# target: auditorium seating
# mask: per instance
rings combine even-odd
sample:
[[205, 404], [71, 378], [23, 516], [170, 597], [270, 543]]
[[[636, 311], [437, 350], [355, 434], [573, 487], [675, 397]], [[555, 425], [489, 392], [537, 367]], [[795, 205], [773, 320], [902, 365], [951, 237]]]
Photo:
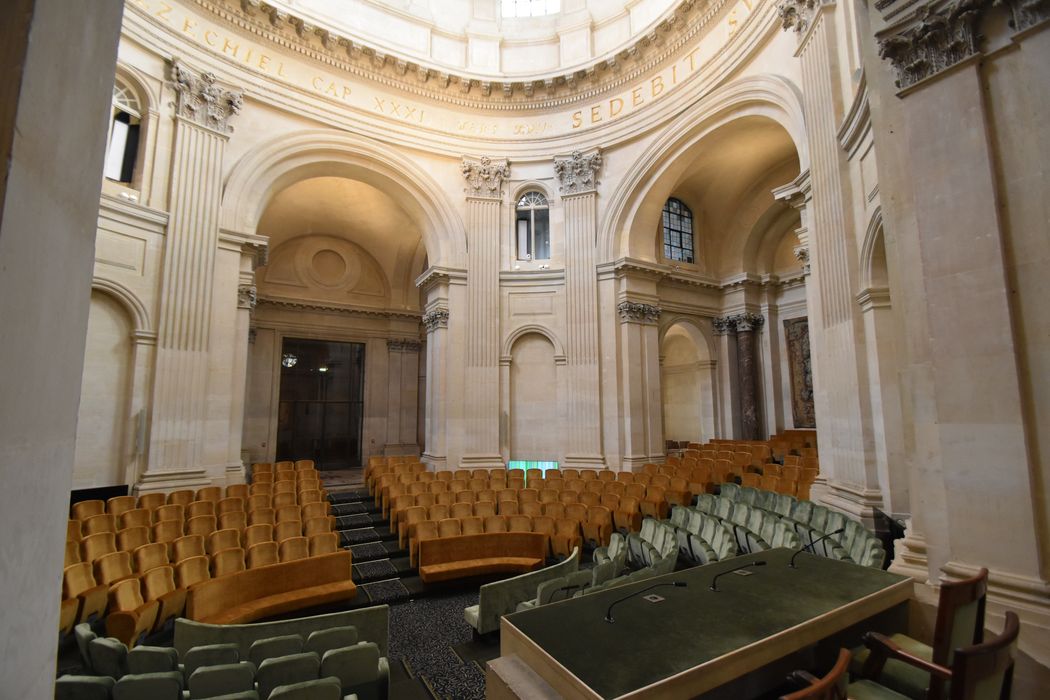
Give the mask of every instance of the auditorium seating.
[[[127, 579], [135, 579], [147, 603], [157, 596], [184, 598], [190, 584], [246, 569], [245, 549], [270, 541], [278, 550], [285, 539], [295, 539], [296, 543], [284, 547], [286, 559], [318, 556], [338, 550], [338, 536], [331, 531], [336, 521], [328, 514], [330, 506], [315, 470], [304, 462], [285, 483], [292, 489], [281, 496], [286, 502], [274, 527], [274, 498], [267, 493], [250, 494], [250, 489], [259, 484], [236, 484], [225, 487], [205, 487], [195, 492], [190, 490], [117, 497], [108, 500], [82, 501], [73, 505], [67, 527], [65, 569], [59, 631], [66, 635], [76, 623], [106, 616], [109, 588]], [[171, 618], [169, 601], [152, 631]], [[175, 590], [169, 590], [166, 573], [149, 574], [160, 567], [170, 570]], [[260, 552], [253, 561], [257, 567], [266, 559]], [[258, 477], [265, 478], [266, 471], [256, 464]], [[200, 557], [207, 557], [185, 566], [180, 565]]]
[[542, 534], [529, 532], [486, 532], [482, 534], [457, 536], [427, 539], [420, 542], [419, 559], [419, 576], [425, 583], [497, 573], [521, 573], [533, 570], [542, 565], [546, 559], [545, 538]]

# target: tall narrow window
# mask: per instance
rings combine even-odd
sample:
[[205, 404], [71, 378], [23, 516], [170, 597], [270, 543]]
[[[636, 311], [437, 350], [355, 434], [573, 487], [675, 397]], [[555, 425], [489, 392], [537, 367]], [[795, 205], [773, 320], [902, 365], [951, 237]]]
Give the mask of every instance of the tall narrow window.
[[141, 116], [138, 100], [130, 89], [118, 82], [114, 87], [111, 119], [104, 172], [104, 176], [108, 179], [124, 183], [131, 183], [137, 154]]
[[690, 209], [678, 199], [670, 198], [665, 204], [662, 214], [662, 221], [664, 252], [665, 259], [690, 263], [694, 262], [693, 218]]
[[531, 191], [524, 194], [519, 200], [516, 207], [516, 224], [517, 260], [544, 260], [550, 258], [549, 204], [546, 198], [541, 192]]

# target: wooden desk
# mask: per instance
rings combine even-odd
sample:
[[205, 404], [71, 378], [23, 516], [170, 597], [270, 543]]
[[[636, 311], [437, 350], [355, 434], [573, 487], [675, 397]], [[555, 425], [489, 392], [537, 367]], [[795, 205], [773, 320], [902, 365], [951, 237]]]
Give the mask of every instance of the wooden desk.
[[[713, 695], [743, 698], [760, 692], [761, 679], [748, 677], [748, 688], [726, 691], [727, 685], [777, 661], [790, 670], [792, 655], [855, 625], [854, 638], [865, 627], [866, 622], [890, 610], [902, 617], [913, 586], [909, 578], [807, 554], [798, 556], [796, 570], [787, 566], [793, 550], [778, 549], [726, 560], [501, 618], [501, 657], [516, 656], [563, 697], [577, 699], [658, 697], [663, 698], [691, 698], [713, 691]], [[640, 596], [616, 605], [613, 624], [604, 620], [608, 604], [654, 583], [685, 580], [687, 588], [659, 588], [652, 591], [666, 600], [652, 604]], [[730, 573], [719, 580], [717, 593], [708, 589], [714, 575], [752, 560], [766, 560], [767, 566], [753, 568], [746, 579]], [[785, 675], [778, 670], [773, 683], [781, 682]]]

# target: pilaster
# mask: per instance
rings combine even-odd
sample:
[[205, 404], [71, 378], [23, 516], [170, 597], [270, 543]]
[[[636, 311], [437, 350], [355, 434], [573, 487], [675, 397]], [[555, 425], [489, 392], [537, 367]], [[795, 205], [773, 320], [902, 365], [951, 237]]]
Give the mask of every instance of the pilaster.
[[171, 85], [175, 95], [175, 128], [171, 166], [170, 218], [166, 237], [159, 307], [160, 311], [148, 471], [143, 475], [140, 490], [209, 484], [205, 454], [209, 358], [215, 266], [219, 234], [218, 220], [222, 185], [222, 159], [231, 128], [229, 120], [241, 110], [242, 93], [220, 87], [211, 73], [197, 73], [175, 58], [171, 64]]
[[497, 467], [503, 465], [499, 442], [499, 328], [500, 308], [499, 285], [499, 253], [503, 232], [502, 220], [503, 182], [510, 174], [508, 161], [483, 157], [479, 159], [463, 158], [461, 170], [466, 181], [467, 231], [467, 328], [465, 354], [465, 440], [462, 464], [472, 467]]
[[565, 282], [568, 389], [566, 422], [568, 437], [565, 464], [571, 467], [601, 467], [605, 464], [602, 452], [598, 343], [597, 274], [595, 263], [595, 242], [597, 235], [597, 194], [598, 176], [602, 163], [600, 151], [596, 150], [586, 154], [576, 151], [566, 158], [555, 158], [554, 167], [559, 183], [565, 211]]
[[661, 313], [660, 307], [652, 303], [624, 300], [618, 304], [617, 311], [620, 323], [622, 372], [624, 453], [623, 466], [630, 468], [652, 461], [662, 461], [664, 453], [660, 385], [658, 321]]

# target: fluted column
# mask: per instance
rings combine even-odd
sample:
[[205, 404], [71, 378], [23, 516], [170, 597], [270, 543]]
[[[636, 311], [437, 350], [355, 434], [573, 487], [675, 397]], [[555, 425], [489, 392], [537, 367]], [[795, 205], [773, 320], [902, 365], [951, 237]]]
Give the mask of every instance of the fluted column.
[[215, 264], [219, 233], [218, 220], [222, 183], [222, 159], [229, 135], [231, 117], [241, 110], [242, 94], [218, 86], [212, 73], [197, 74], [175, 58], [171, 66], [171, 79], [176, 98], [175, 130], [171, 166], [170, 220], [166, 237], [160, 295], [160, 316], [150, 438], [149, 467], [142, 480], [142, 490], [207, 482], [205, 457], [207, 386]]
[[465, 426], [463, 464], [480, 467], [503, 466], [499, 442], [499, 329], [500, 309], [499, 286], [499, 253], [502, 236], [502, 182], [510, 175], [507, 160], [495, 160], [483, 157], [477, 160], [464, 157], [461, 170], [466, 180], [467, 220], [467, 328], [465, 354]]
[[732, 317], [737, 337], [737, 354], [739, 378], [742, 440], [758, 440], [764, 438], [759, 433], [758, 401], [756, 377], [757, 373], [755, 351], [756, 345], [754, 335], [763, 325], [764, 319], [760, 314], [744, 313]]
[[595, 249], [597, 218], [597, 178], [602, 162], [602, 155], [596, 150], [586, 154], [576, 151], [567, 158], [555, 158], [555, 173], [558, 178], [565, 212], [565, 281], [568, 393], [566, 404], [568, 440], [565, 459], [567, 467], [604, 467], [601, 446], [601, 421], [598, 347], [597, 274], [595, 263]]
[[447, 414], [447, 356], [449, 311], [445, 306], [436, 305], [424, 314], [422, 321], [427, 333], [426, 352], [426, 378], [425, 444], [422, 457], [426, 463], [438, 470], [447, 466], [447, 445], [446, 436]]

